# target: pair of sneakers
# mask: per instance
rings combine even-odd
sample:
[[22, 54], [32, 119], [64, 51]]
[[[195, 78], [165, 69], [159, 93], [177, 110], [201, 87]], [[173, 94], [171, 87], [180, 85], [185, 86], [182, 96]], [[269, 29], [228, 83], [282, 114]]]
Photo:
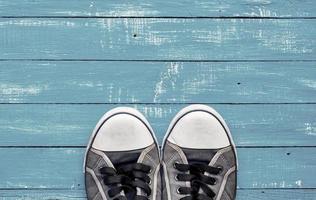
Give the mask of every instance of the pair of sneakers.
[[161, 150], [160, 149], [154, 133], [149, 123], [143, 115], [133, 108], [121, 107], [111, 110], [104, 115], [97, 124], [93, 132], [87, 147], [84, 164], [86, 192], [88, 200], [189, 200], [234, 200], [236, 195], [237, 161], [236, 150], [228, 128], [222, 117], [213, 109], [205, 105], [191, 105], [181, 110], [174, 118], [170, 124], [164, 139]]

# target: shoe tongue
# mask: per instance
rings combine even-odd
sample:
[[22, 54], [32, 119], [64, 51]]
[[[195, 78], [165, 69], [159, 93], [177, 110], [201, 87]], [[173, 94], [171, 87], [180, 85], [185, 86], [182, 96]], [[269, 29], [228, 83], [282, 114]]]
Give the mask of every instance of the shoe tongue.
[[187, 160], [189, 164], [198, 163], [200, 163], [208, 165], [218, 150], [219, 149], [192, 149], [182, 148], [182, 150], [186, 156]]
[[128, 164], [135, 163], [137, 163], [137, 161], [140, 155], [144, 149], [139, 149], [137, 150], [127, 151], [109, 152], [105, 152], [108, 157], [109, 158], [116, 169], [121, 166]]

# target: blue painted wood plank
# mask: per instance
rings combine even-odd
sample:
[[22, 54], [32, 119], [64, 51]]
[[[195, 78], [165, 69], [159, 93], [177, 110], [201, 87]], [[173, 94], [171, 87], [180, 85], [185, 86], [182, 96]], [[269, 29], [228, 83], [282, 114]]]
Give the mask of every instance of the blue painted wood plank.
[[194, 102], [211, 103], [297, 103], [316, 102], [316, 62], [200, 62], [70, 62], [60, 62], [11, 61], [7, 62], [0, 62], [0, 103], [7, 103], [126, 103], [190, 103]]
[[[286, 200], [294, 199], [297, 200], [315, 200], [316, 193], [316, 189], [264, 189], [256, 190], [247, 189], [243, 190], [237, 190], [237, 196], [236, 200]], [[84, 190], [47, 190], [44, 189], [40, 190], [0, 190], [0, 198], [3, 200], [31, 199], [52, 200], [50, 199], [59, 200], [86, 200], [86, 195]]]
[[[1, 174], [0, 188], [8, 189], [13, 188], [21, 189], [42, 188], [69, 189], [84, 189], [84, 179], [82, 171], [82, 165], [84, 149], [72, 148], [1, 148], [0, 154], [1, 160], [0, 170]], [[316, 148], [240, 148], [238, 150], [240, 168], [238, 175], [238, 188], [316, 188], [316, 183], [314, 177], [310, 174], [316, 170]]]
[[[95, 125], [103, 113], [114, 107], [123, 105], [114, 104], [108, 105], [44, 105], [14, 105], [0, 105], [0, 146], [85, 146]], [[306, 105], [211, 105], [221, 113], [226, 120], [231, 130], [235, 141], [238, 146], [313, 146], [316, 144], [316, 104]], [[124, 105], [134, 107], [141, 111], [148, 119], [151, 122], [160, 143], [172, 118], [184, 105], [133, 105]]]
[[159, 1], [155, 0], [149, 0], [145, 2], [140, 0], [128, 1], [118, 1], [112, 0], [104, 1], [100, 0], [88, 1], [82, 1], [70, 0], [57, 2], [48, 0], [2, 0], [0, 3], [1, 8], [0, 13], [1, 16], [156, 16], [154, 17], [169, 16], [175, 17], [184, 16], [192, 17], [201, 16], [213, 17], [226, 16], [244, 16], [277, 17], [303, 17], [316, 16], [316, 5], [315, 1], [311, 0], [300, 1], [296, 0], [292, 1], [270, 0], [245, 0], [225, 1], [215, 0], [211, 1], [203, 0], [194, 1], [188, 0]]
[[160, 60], [164, 59], [171, 60], [269, 60], [315, 60], [316, 37], [316, 19], [307, 20], [271, 19], [267, 20], [257, 19], [159, 19], [146, 18], [84, 19], [0, 19], [0, 51], [1, 59], [121, 59]]

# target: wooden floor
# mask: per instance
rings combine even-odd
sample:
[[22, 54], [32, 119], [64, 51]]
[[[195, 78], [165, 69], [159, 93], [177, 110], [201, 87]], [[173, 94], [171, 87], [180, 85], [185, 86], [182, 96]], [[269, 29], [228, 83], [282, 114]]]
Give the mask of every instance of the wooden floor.
[[171, 119], [180, 108], [192, 103], [204, 103], [214, 107], [223, 115], [231, 129], [238, 150], [240, 169], [238, 175], [238, 200], [316, 200], [316, 0], [297, 1], [263, 0], [237, 0], [233, 1], [211, 0], [177, 0], [161, 2], [157, 0], [139, 1], [96, 0], [92, 1], [64, 0], [1, 0], [0, 5], [0, 200], [27, 199], [85, 199], [82, 165], [84, 149], [93, 128], [104, 112], [116, 106], [132, 106], [143, 112], [152, 124], [160, 143]]

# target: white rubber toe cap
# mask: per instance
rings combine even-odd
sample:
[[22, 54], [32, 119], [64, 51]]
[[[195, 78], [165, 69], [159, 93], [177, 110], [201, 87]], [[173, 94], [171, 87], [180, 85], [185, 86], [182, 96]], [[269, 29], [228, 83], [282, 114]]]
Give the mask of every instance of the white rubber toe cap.
[[93, 148], [103, 151], [129, 151], [144, 148], [154, 143], [154, 139], [152, 134], [151, 129], [147, 121], [145, 121], [144, 116], [134, 109], [128, 108], [121, 108], [119, 109], [115, 109], [106, 114], [100, 121], [99, 127], [97, 128], [95, 137], [92, 144]]
[[168, 141], [177, 145], [184, 148], [203, 149], [217, 149], [229, 146], [231, 143], [229, 137], [229, 131], [224, 121], [220, 115], [213, 109], [207, 106], [203, 105], [193, 105], [185, 108], [178, 113], [172, 122], [169, 128], [169, 134], [167, 138]]

